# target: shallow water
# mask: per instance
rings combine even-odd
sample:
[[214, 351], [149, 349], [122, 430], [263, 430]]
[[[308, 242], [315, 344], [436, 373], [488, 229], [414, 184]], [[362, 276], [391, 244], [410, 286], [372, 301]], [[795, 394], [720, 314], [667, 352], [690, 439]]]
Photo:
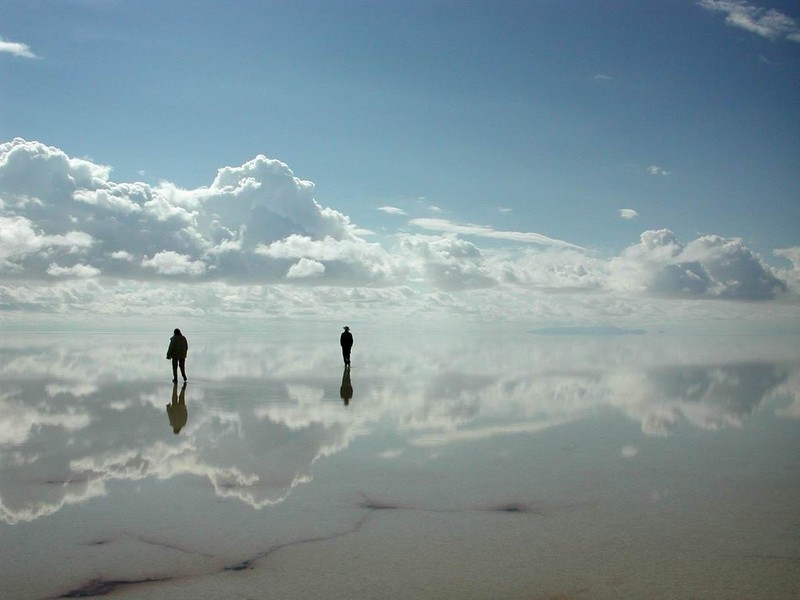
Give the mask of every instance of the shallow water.
[[524, 332], [481, 339], [447, 334], [430, 340], [357, 331], [349, 383], [336, 344], [316, 333], [275, 336], [189, 335], [188, 385], [172, 385], [164, 335], [10, 334], [0, 340], [0, 571], [4, 599], [101, 596], [127, 598], [794, 598], [800, 595], [800, 342], [797, 337], [537, 336]]

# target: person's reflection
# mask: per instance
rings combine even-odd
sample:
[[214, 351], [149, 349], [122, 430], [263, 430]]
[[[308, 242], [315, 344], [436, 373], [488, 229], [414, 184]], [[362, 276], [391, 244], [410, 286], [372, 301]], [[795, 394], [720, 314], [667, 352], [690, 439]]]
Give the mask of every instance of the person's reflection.
[[184, 382], [178, 394], [178, 384], [174, 382], [172, 394], [171, 404], [166, 405], [166, 408], [170, 424], [173, 430], [173, 433], [177, 435], [185, 425], [188, 417], [185, 401], [186, 382]]
[[350, 377], [350, 367], [346, 366], [344, 370], [341, 387], [340, 388], [340, 396], [345, 406], [349, 406], [349, 402], [353, 395], [353, 390]]

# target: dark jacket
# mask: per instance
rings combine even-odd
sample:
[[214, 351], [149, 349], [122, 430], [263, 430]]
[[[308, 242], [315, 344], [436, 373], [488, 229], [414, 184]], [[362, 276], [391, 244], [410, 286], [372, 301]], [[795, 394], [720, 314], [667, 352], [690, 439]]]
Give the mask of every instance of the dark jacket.
[[188, 352], [188, 342], [185, 336], [175, 334], [170, 340], [170, 342], [166, 357], [168, 359], [185, 359]]
[[350, 331], [344, 331], [340, 337], [340, 345], [344, 348], [351, 348], [353, 345], [353, 337]]

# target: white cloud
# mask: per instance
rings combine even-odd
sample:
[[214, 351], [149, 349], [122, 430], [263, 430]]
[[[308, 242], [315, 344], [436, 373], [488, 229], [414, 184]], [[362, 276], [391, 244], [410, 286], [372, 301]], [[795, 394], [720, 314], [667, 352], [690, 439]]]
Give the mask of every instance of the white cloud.
[[800, 27], [793, 18], [777, 10], [758, 7], [742, 0], [699, 0], [699, 5], [707, 10], [725, 13], [726, 17], [725, 21], [728, 25], [740, 28], [771, 40], [775, 40], [783, 38], [800, 43]]
[[779, 274], [786, 280], [796, 293], [800, 294], [800, 246], [786, 248], [773, 250], [774, 255], [787, 259], [792, 264], [791, 268], [779, 270]]
[[400, 235], [401, 249], [413, 272], [421, 275], [427, 283], [435, 287], [447, 290], [460, 290], [490, 287], [498, 284], [487, 268], [482, 254], [478, 247], [468, 241], [452, 236]]
[[377, 210], [393, 215], [398, 215], [403, 216], [408, 214], [404, 210], [397, 207], [391, 206], [381, 206]]
[[18, 57], [27, 58], [38, 58], [31, 50], [27, 44], [16, 42], [7, 41], [0, 37], [0, 53], [8, 53]]
[[0, 217], [0, 270], [19, 270], [19, 265], [12, 261], [40, 252], [49, 253], [55, 250], [63, 251], [70, 254], [76, 254], [91, 247], [93, 243], [92, 237], [84, 232], [74, 231], [67, 231], [63, 234], [47, 235], [36, 229], [29, 219], [20, 216]]
[[120, 260], [129, 261], [129, 262], [134, 260], [134, 256], [128, 252], [124, 251], [116, 251], [109, 254], [112, 258]]
[[100, 270], [88, 265], [80, 263], [67, 267], [62, 267], [54, 263], [52, 263], [47, 270], [47, 274], [56, 277], [66, 277], [89, 278], [98, 276], [100, 274]]
[[[363, 240], [345, 215], [317, 203], [313, 196], [313, 183], [296, 178], [286, 164], [260, 155], [241, 166], [220, 169], [210, 186], [184, 190], [165, 181], [154, 187], [142, 182], [118, 183], [110, 180], [110, 168], [85, 159], [70, 158], [62, 150], [19, 138], [0, 145], [0, 195], [3, 199], [1, 262], [3, 269], [29, 279], [43, 278], [54, 261], [63, 268], [89, 262], [105, 276], [151, 279], [161, 276], [190, 275], [200, 280], [223, 279], [240, 282], [282, 280], [288, 267], [283, 261], [270, 261], [255, 249], [298, 234], [318, 242], [352, 243], [351, 262], [359, 262], [358, 248], [366, 253], [365, 263], [371, 263], [376, 248]], [[370, 268], [350, 270], [367, 278], [375, 275]], [[84, 257], [69, 256], [82, 248]], [[326, 271], [336, 275], [336, 269]]]
[[170, 251], [162, 251], [149, 258], [142, 259], [142, 266], [154, 268], [159, 274], [166, 275], [186, 275], [197, 276], [203, 274], [206, 269], [206, 265], [200, 261], [193, 261], [189, 256]]
[[290, 268], [286, 275], [288, 279], [315, 277], [322, 275], [325, 271], [325, 266], [318, 261], [305, 258], [302, 258]]
[[35, 231], [32, 222], [23, 217], [0, 217], [0, 259], [5, 259], [30, 253], [38, 250], [44, 245], [43, 236]]
[[143, 211], [143, 205], [136, 202], [135, 197], [147, 198], [147, 190], [140, 184], [126, 185], [122, 184], [109, 189], [98, 189], [94, 190], [78, 189], [73, 193], [73, 200], [80, 202], [84, 202], [91, 205], [107, 209], [110, 211], [118, 211], [124, 213], [135, 213]]
[[469, 224], [460, 224], [445, 219], [435, 218], [417, 218], [411, 220], [410, 224], [425, 229], [447, 233], [454, 233], [465, 235], [474, 236], [550, 246], [554, 246], [566, 248], [581, 249], [579, 246], [563, 241], [551, 238], [538, 233], [496, 230], [488, 226]]
[[619, 209], [619, 216], [623, 219], [630, 220], [638, 217], [639, 213], [636, 210], [628, 208]]
[[711, 235], [701, 237], [683, 246], [669, 230], [651, 231], [642, 233], [640, 244], [629, 247], [621, 255], [610, 262], [610, 273], [609, 284], [611, 288], [669, 297], [719, 298], [743, 300], [765, 300], [787, 290], [787, 286], [759, 257], [744, 246], [740, 240]]
[[314, 239], [308, 236], [293, 234], [284, 239], [276, 241], [268, 245], [262, 244], [253, 249], [256, 255], [281, 260], [307, 259], [326, 266], [319, 274], [325, 273], [330, 281], [377, 283], [396, 281], [402, 276], [403, 268], [379, 243], [370, 243], [358, 238], [339, 240], [329, 237]]
[[486, 269], [493, 279], [505, 285], [554, 292], [598, 290], [602, 288], [607, 277], [607, 265], [605, 261], [588, 253], [570, 249], [550, 248], [544, 251], [528, 248], [524, 248], [520, 250], [506, 249], [491, 252], [485, 259]]
[[671, 175], [671, 171], [666, 170], [662, 167], [656, 165], [652, 165], [647, 168], [647, 170], [651, 175], [660, 176], [666, 176]]
[[[668, 230], [643, 232], [640, 242], [611, 257], [539, 233], [507, 230], [437, 218], [412, 219], [409, 225], [427, 230], [424, 235], [402, 231], [380, 243], [367, 241], [346, 215], [316, 202], [312, 184], [296, 177], [285, 163], [259, 156], [239, 167], [222, 168], [209, 186], [183, 189], [169, 183], [113, 182], [110, 168], [39, 143], [17, 139], [0, 145], [0, 320], [44, 314], [162, 315], [179, 310], [185, 314], [290, 317], [295, 314], [335, 317], [344, 305], [369, 307], [370, 314], [399, 318], [441, 314], [508, 320], [528, 320], [547, 325], [572, 325], [594, 319], [631, 319], [633, 325], [666, 315], [695, 319], [742, 314], [738, 307], [708, 309], [707, 304], [688, 304], [689, 299], [766, 300], [780, 296], [781, 303], [763, 314], [786, 315], [798, 301], [796, 295], [782, 293], [800, 288], [798, 249], [778, 249], [775, 254], [794, 262], [791, 268], [771, 269], [739, 240], [710, 235], [683, 244]], [[620, 209], [620, 218], [635, 217], [634, 209]]]

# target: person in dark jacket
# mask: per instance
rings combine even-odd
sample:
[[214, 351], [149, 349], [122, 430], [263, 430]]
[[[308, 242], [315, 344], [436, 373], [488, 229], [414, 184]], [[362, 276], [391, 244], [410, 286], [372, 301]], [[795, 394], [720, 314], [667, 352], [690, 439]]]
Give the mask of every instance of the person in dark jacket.
[[350, 358], [351, 350], [353, 343], [353, 337], [350, 331], [348, 326], [344, 326], [344, 330], [340, 337], [340, 345], [341, 345], [344, 362], [346, 367], [350, 367]]
[[176, 328], [170, 342], [167, 352], [166, 358], [172, 360], [173, 382], [177, 382], [177, 368], [180, 367], [181, 374], [185, 383], [187, 380], [185, 369], [185, 361], [188, 351], [188, 342], [186, 337], [182, 335], [180, 329]]

